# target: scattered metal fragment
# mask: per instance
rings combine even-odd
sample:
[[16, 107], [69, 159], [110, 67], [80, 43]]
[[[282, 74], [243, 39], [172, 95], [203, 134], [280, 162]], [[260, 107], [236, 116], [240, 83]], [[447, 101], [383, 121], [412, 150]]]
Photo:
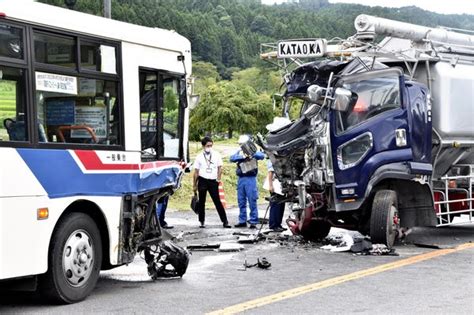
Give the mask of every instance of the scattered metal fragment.
[[249, 244], [256, 243], [258, 240], [256, 235], [249, 235], [247, 236], [240, 236], [237, 241], [238, 243], [245, 244]]
[[219, 248], [220, 247], [220, 243], [210, 243], [208, 244], [189, 244], [187, 247], [188, 250], [203, 251], [211, 251]]
[[380, 256], [381, 255], [387, 255], [398, 256], [398, 255], [392, 247], [392, 249], [388, 248], [385, 244], [372, 244], [372, 249], [369, 250], [369, 254], [372, 255]]
[[239, 236], [247, 236], [254, 235], [253, 233], [247, 232], [233, 232], [232, 235]]
[[246, 268], [251, 268], [256, 266], [259, 268], [263, 269], [267, 269], [271, 267], [271, 263], [268, 261], [266, 257], [261, 257], [263, 258], [257, 258], [257, 262], [253, 264], [249, 264], [246, 259], [243, 265], [245, 269], [244, 270], [248, 269]]
[[415, 246], [424, 248], [439, 249], [445, 249], [452, 248], [455, 246], [449, 245], [432, 244], [428, 243], [413, 243]]
[[218, 249], [219, 252], [234, 252], [243, 250], [245, 248], [241, 245], [236, 243], [221, 243]]

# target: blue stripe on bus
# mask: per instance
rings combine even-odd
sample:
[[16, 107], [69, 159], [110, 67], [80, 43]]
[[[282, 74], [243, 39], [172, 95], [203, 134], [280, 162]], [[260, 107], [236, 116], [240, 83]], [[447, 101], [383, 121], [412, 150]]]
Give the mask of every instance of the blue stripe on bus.
[[176, 167], [157, 170], [151, 170], [140, 173], [126, 173], [84, 174], [68, 151], [63, 150], [19, 149], [16, 149], [29, 168], [43, 187], [50, 198], [55, 198], [82, 195], [107, 196], [119, 196], [127, 194], [133, 194], [142, 193], [166, 186], [176, 186], [179, 175], [179, 171]]

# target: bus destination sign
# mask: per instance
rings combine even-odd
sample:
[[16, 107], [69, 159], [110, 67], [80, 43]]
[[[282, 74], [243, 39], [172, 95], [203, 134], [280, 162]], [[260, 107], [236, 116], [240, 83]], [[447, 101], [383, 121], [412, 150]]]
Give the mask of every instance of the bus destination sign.
[[326, 40], [322, 39], [315, 39], [311, 40], [300, 40], [282, 41], [278, 42], [277, 58], [300, 58], [317, 57], [321, 57], [325, 55], [326, 49]]

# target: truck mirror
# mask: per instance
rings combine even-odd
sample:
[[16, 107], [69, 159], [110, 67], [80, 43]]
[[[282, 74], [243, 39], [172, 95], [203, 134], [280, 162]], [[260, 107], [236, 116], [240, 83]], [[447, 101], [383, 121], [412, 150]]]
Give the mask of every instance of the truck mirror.
[[333, 109], [337, 111], [343, 111], [341, 112], [347, 111], [347, 110], [352, 98], [352, 92], [346, 89], [342, 88], [338, 87], [340, 88], [336, 88], [335, 93], [334, 101], [331, 107]]
[[315, 103], [319, 100], [320, 100], [323, 94], [325, 89], [317, 85], [310, 85], [307, 89], [306, 97], [311, 103]]

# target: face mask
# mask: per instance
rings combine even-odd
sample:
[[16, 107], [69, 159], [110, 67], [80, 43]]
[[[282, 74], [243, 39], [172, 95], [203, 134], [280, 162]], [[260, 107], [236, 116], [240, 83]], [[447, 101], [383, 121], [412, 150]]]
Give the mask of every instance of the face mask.
[[204, 151], [206, 154], [210, 154], [211, 150], [211, 148], [206, 147], [204, 150]]

